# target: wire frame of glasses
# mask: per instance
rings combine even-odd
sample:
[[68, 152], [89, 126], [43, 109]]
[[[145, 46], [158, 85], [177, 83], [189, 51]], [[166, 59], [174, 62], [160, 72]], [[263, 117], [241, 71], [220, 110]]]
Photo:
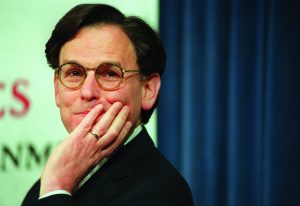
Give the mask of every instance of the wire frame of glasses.
[[65, 63], [57, 68], [56, 71], [57, 76], [62, 84], [66, 87], [72, 89], [77, 89], [81, 87], [83, 83], [87, 76], [87, 71], [91, 70], [95, 70], [95, 78], [98, 84], [102, 89], [107, 90], [117, 90], [120, 85], [124, 79], [124, 74], [127, 72], [141, 72], [138, 70], [126, 70], [117, 65], [109, 63], [102, 64], [95, 68], [85, 68], [81, 65], [76, 63]]

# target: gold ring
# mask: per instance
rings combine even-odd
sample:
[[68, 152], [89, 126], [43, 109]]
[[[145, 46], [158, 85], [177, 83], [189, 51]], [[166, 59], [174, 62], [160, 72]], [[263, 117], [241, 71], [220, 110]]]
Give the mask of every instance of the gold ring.
[[100, 138], [99, 135], [92, 131], [89, 132], [98, 140]]

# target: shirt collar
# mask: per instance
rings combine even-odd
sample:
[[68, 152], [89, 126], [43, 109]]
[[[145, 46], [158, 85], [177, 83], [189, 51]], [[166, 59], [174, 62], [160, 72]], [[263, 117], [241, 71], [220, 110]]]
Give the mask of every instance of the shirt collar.
[[[78, 190], [78, 189], [84, 185], [87, 180], [91, 178], [91, 176], [93, 176], [95, 172], [97, 172], [108, 160], [108, 158], [105, 158], [97, 164], [93, 169], [94, 170], [90, 170], [92, 171], [88, 173], [78, 185], [76, 189], [74, 191]], [[138, 125], [133, 131], [131, 134], [124, 143], [124, 145], [128, 144], [131, 141], [141, 132], [143, 128], [142, 125]]]
[[134, 130], [132, 133], [127, 139], [124, 143], [125, 146], [127, 144], [132, 140], [141, 132], [143, 127], [141, 126], [143, 125], [138, 125]]

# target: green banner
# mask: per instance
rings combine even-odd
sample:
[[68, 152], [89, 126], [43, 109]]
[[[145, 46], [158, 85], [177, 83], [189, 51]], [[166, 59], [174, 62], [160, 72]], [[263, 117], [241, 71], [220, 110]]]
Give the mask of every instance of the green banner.
[[[44, 54], [44, 46], [50, 35], [55, 24], [69, 9], [77, 4], [91, 1], [75, 0], [70, 0], [66, 1], [58, 0], [45, 1], [35, 0], [29, 0], [25, 1], [17, 0], [1, 0], [0, 13], [0, 23], [1, 27], [0, 38], [0, 66], [0, 180], [1, 184], [0, 191], [0, 206], [14, 206], [19, 205], [30, 187], [39, 177], [44, 164], [53, 149], [66, 135], [66, 131], [61, 122], [58, 108], [55, 105], [54, 97], [53, 78], [54, 73], [48, 66]], [[158, 0], [112, 0], [108, 1], [96, 1], [103, 3], [108, 3], [118, 8], [126, 14], [140, 16], [155, 28], [158, 28]], [[156, 140], [156, 114], [147, 126], [150, 131], [152, 137]]]

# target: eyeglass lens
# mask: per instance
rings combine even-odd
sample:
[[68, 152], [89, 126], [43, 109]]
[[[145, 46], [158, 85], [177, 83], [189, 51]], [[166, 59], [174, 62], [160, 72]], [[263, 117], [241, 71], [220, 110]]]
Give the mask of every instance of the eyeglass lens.
[[59, 76], [61, 82], [67, 87], [72, 88], [76, 88], [80, 86], [83, 82], [87, 75], [86, 71], [89, 70], [95, 70], [95, 76], [100, 86], [107, 89], [112, 89], [118, 86], [122, 80], [123, 76], [122, 71], [122, 69], [112, 64], [103, 64], [99, 66], [96, 70], [94, 69], [86, 69], [82, 66], [78, 64], [74, 63], [69, 63], [65, 64], [60, 67]]

